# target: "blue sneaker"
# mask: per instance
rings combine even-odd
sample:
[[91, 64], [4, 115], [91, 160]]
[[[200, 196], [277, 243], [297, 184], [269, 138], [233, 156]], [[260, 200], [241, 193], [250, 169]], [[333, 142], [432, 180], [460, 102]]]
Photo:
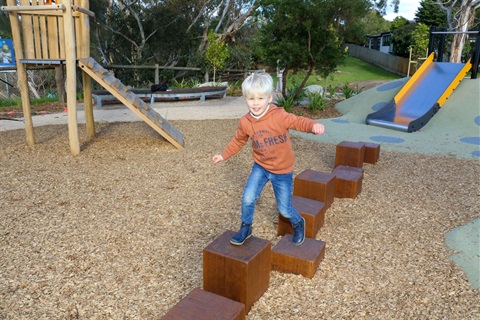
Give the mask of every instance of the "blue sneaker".
[[242, 222], [240, 230], [231, 238], [230, 243], [234, 245], [241, 245], [252, 235], [252, 231], [251, 224], [247, 224]]
[[296, 245], [300, 245], [304, 242], [305, 236], [305, 221], [303, 217], [302, 217], [301, 221], [297, 224], [292, 224], [294, 232], [294, 234], [292, 238], [293, 243]]

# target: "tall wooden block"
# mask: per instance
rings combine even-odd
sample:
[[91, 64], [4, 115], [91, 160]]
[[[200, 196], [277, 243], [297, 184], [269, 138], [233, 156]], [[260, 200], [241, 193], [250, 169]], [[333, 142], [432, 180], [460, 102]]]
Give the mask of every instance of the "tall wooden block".
[[335, 163], [334, 167], [341, 165], [362, 168], [363, 166], [365, 154], [365, 144], [362, 142], [355, 142], [343, 141], [336, 146], [336, 152]]
[[245, 313], [245, 305], [239, 302], [203, 290], [199, 288], [195, 288], [184, 298], [178, 303], [166, 314], [162, 318], [162, 320], [189, 320], [193, 319], [200, 320], [209, 320], [213, 319], [224, 320], [244, 320], [246, 316]]
[[232, 245], [229, 241], [236, 232], [228, 230], [205, 248], [203, 252], [203, 289], [244, 304], [247, 314], [253, 305], [263, 294], [268, 289], [271, 269], [271, 244], [269, 241], [252, 236], [243, 245], [239, 246]]
[[[320, 229], [324, 224], [325, 215], [326, 209], [324, 203], [322, 202], [306, 198], [296, 196], [292, 196], [292, 204], [293, 206], [305, 220], [305, 236], [311, 238], [315, 238], [317, 234]], [[286, 218], [279, 214], [278, 226], [277, 231], [277, 235], [282, 236], [286, 234], [293, 234], [293, 228], [289, 219]]]
[[325, 210], [329, 208], [333, 202], [334, 198], [335, 188], [335, 175], [332, 173], [321, 172], [312, 170], [306, 170], [301, 173], [295, 177], [294, 182], [294, 186], [293, 195], [306, 198], [323, 202], [325, 206]]
[[375, 164], [378, 160], [380, 156], [380, 145], [375, 143], [363, 142], [361, 142], [365, 144], [365, 151], [364, 162], [366, 163]]
[[324, 259], [325, 251], [325, 242], [316, 239], [306, 238], [303, 244], [299, 246], [294, 245], [292, 241], [292, 235], [286, 234], [272, 249], [272, 270], [287, 273], [299, 274], [309, 278], [313, 277], [320, 263]]
[[336, 177], [335, 194], [335, 198], [354, 198], [361, 192], [364, 172], [363, 168], [350, 167], [346, 166], [339, 166], [334, 169], [333, 173]]

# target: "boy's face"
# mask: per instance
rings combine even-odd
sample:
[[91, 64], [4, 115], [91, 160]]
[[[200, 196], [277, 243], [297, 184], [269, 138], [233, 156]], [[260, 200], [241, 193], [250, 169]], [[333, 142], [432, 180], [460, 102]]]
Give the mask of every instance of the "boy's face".
[[247, 94], [245, 97], [246, 102], [249, 110], [253, 115], [258, 116], [262, 115], [265, 111], [270, 103], [271, 103], [273, 99], [273, 95], [266, 94], [260, 93], [256, 93], [254, 94]]

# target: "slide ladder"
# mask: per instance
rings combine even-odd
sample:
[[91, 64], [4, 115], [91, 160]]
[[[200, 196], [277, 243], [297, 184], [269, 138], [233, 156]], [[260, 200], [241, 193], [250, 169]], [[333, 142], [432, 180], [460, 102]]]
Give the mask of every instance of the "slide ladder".
[[179, 148], [184, 148], [184, 141], [182, 133], [179, 131], [158, 113], [141, 99], [133, 92], [131, 87], [126, 86], [110, 72], [105, 69], [98, 63], [91, 57], [78, 60], [78, 64], [81, 69], [92, 78], [98, 82], [101, 86], [107, 90], [121, 102], [136, 114], [144, 121], [154, 129], [162, 136], [176, 147]]

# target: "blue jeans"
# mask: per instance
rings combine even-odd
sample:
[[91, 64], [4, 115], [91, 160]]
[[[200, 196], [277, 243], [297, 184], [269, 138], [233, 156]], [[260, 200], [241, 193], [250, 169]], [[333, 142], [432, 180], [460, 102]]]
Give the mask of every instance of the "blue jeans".
[[293, 172], [285, 174], [275, 174], [268, 171], [256, 163], [254, 163], [253, 167], [244, 189], [242, 199], [241, 218], [242, 222], [249, 224], [253, 224], [253, 219], [256, 202], [268, 181], [272, 183], [273, 188], [277, 204], [277, 208], [281, 215], [289, 219], [292, 224], [298, 224], [301, 220], [301, 216], [292, 205], [292, 192]]

